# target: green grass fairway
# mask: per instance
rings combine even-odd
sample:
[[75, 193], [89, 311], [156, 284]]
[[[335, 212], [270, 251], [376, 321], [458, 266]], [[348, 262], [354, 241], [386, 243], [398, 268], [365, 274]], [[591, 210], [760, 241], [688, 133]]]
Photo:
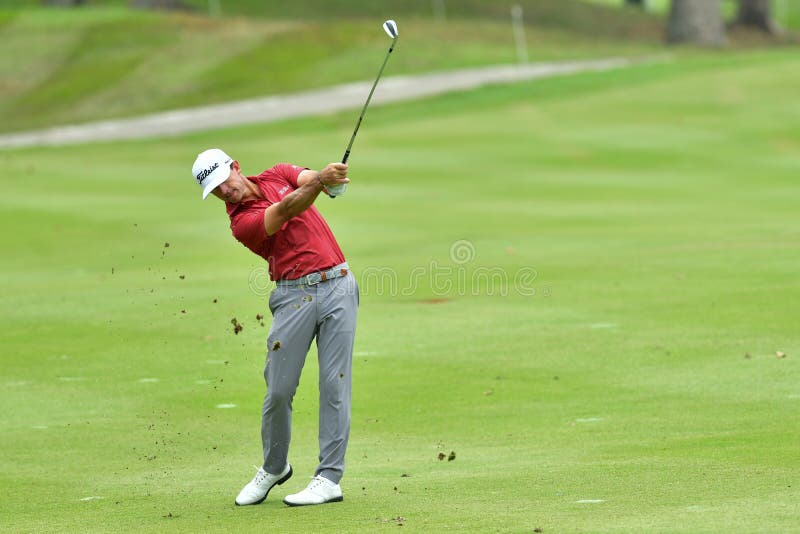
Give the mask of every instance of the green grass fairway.
[[[343, 504], [289, 510], [279, 499], [305, 485], [316, 463], [316, 359], [312, 349], [295, 403], [292, 461], [297, 475], [259, 507], [235, 508], [233, 499], [260, 460], [259, 423], [266, 333], [255, 315], [268, 314], [263, 265], [231, 237], [223, 208], [215, 198], [203, 203], [188, 170], [198, 150], [222, 145], [252, 174], [278, 160], [318, 167], [339, 157], [356, 118], [354, 113], [163, 140], [2, 152], [2, 377], [0, 381], [0, 529], [11, 532], [363, 532], [409, 530], [416, 532], [797, 532], [800, 495], [800, 341], [798, 335], [800, 204], [800, 60], [794, 50], [768, 52], [704, 55], [619, 71], [560, 78], [371, 109], [351, 156], [352, 185], [345, 198], [319, 201], [362, 284], [354, 373], [354, 411]], [[245, 325], [235, 336], [231, 318]]]

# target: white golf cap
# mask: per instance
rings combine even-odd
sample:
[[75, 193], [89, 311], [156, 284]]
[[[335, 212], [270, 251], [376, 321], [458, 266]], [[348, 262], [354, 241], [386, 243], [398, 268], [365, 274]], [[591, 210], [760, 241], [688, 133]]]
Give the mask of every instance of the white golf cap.
[[205, 199], [214, 189], [227, 180], [230, 175], [231, 170], [230, 165], [233, 160], [223, 151], [217, 148], [213, 148], [201, 152], [197, 157], [192, 168], [192, 173], [197, 182], [202, 188], [202, 198]]

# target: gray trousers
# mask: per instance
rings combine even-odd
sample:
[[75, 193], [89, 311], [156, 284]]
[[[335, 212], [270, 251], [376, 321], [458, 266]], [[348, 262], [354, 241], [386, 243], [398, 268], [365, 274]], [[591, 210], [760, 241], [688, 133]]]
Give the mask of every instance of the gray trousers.
[[269, 304], [273, 319], [268, 338], [267, 356], [264, 374], [267, 386], [262, 415], [262, 438], [264, 457], [263, 470], [273, 474], [281, 473], [287, 463], [291, 432], [292, 401], [299, 383], [300, 375], [313, 338], [317, 340], [319, 366], [319, 462], [314, 475], [321, 475], [337, 484], [343, 475], [346, 449], [349, 437], [352, 379], [352, 356], [359, 299], [358, 290], [354, 275], [349, 271], [346, 276], [332, 279], [315, 285], [277, 286], [270, 295]]

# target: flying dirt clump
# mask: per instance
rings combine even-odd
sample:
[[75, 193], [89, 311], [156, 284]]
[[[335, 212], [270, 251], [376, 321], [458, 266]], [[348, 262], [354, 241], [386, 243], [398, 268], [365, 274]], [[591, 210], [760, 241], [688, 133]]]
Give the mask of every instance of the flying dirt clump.
[[239, 332], [243, 330], [243, 325], [239, 323], [237, 319], [235, 317], [231, 319], [231, 324], [233, 325], [234, 329], [234, 331], [233, 329], [235, 335], [238, 335]]

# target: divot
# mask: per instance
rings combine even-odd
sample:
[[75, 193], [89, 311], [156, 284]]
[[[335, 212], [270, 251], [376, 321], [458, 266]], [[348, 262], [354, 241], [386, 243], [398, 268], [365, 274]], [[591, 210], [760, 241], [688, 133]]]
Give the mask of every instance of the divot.
[[84, 377], [59, 377], [59, 380], [66, 382], [74, 382], [83, 381], [87, 379]]
[[209, 384], [212, 382], [209, 380], [196, 380], [195, 383], [199, 385], [202, 385]]
[[90, 496], [86, 497], [79, 499], [81, 501], [88, 501], [104, 499], [104, 497], [100, 496]]
[[161, 381], [157, 378], [142, 378], [137, 381], [140, 383], [155, 383]]
[[237, 407], [237, 405], [235, 404], [230, 403], [226, 404], [217, 404], [215, 407], [219, 409], [228, 409]]
[[596, 504], [605, 502], [604, 500], [600, 499], [584, 499], [576, 501], [576, 503], [583, 504]]

